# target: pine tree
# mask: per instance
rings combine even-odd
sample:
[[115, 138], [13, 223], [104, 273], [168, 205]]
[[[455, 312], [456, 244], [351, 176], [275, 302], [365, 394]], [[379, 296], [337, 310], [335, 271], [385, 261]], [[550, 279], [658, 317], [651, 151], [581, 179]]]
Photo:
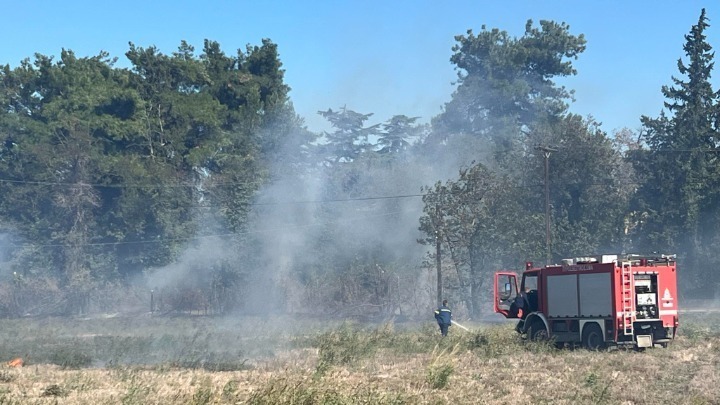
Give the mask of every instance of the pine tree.
[[[686, 257], [686, 268], [698, 277], [702, 277], [701, 258], [710, 247], [710, 240], [717, 237], [718, 216], [715, 209], [718, 201], [718, 166], [716, 149], [718, 136], [718, 93], [714, 91], [710, 82], [714, 53], [706, 38], [705, 31], [709, 26], [704, 8], [698, 21], [685, 37], [686, 43], [683, 48], [688, 63], [678, 59], [678, 70], [684, 78], [672, 77], [673, 86], [662, 86], [662, 93], [668, 100], [663, 104], [668, 112], [662, 111], [657, 119], [643, 116], [641, 120], [644, 128], [644, 139], [649, 150], [637, 151], [631, 155], [638, 171], [646, 178], [636, 197], [635, 208], [646, 220], [637, 236], [637, 247], [649, 249], [671, 249]], [[709, 284], [696, 279], [698, 286]]]

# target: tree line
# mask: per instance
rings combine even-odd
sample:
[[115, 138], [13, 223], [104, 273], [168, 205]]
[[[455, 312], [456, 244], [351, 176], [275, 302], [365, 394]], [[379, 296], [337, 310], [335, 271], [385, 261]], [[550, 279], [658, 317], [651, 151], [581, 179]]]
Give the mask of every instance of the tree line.
[[[720, 278], [712, 271], [718, 242], [718, 92], [712, 88], [713, 51], [704, 34], [709, 25], [704, 9], [690, 31], [678, 63], [679, 75], [660, 90], [667, 100], [657, 117], [640, 117], [641, 131], [624, 129], [609, 135], [596, 120], [568, 112], [573, 91], [557, 84], [556, 79], [577, 74], [572, 62], [584, 52], [587, 40], [564, 23], [527, 21], [524, 34], [516, 38], [497, 28], [458, 34], [450, 61], [458, 72], [457, 87], [442, 111], [427, 124], [418, 124], [419, 117], [399, 114], [379, 124], [368, 125], [372, 115], [341, 106], [319, 111], [332, 129], [313, 134], [294, 110], [277, 46], [268, 38], [228, 56], [216, 41], [206, 40], [200, 53], [184, 41], [171, 55], [130, 43], [126, 56], [131, 66], [121, 69], [108, 53], [82, 58], [65, 49], [58, 58], [37, 54], [16, 66], [0, 68], [0, 216], [2, 231], [0, 313], [10, 317], [27, 314], [71, 314], [111, 308], [128, 297], [145, 302], [144, 291], [153, 287], [153, 305], [172, 310], [299, 312], [320, 305], [334, 314], [415, 314], [434, 302], [433, 270], [439, 258], [446, 292], [474, 316], [486, 310], [493, 270], [519, 267], [525, 262], [610, 252], [677, 253], [681, 261], [683, 290], [708, 297], [718, 293]], [[546, 207], [549, 211], [550, 239], [546, 238]]]

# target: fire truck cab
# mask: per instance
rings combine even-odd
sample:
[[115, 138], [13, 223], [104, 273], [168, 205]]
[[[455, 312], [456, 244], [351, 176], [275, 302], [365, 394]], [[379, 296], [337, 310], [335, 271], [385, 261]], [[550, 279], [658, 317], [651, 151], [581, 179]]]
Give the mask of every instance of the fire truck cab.
[[531, 340], [553, 340], [557, 346], [581, 344], [592, 351], [612, 345], [625, 345], [641, 348], [657, 345], [666, 346], [675, 336], [678, 327], [677, 284], [675, 255], [601, 255], [562, 260], [562, 264], [536, 267], [529, 261], [520, 279], [515, 272], [502, 271], [495, 273], [494, 294], [494, 310], [508, 318], [519, 318], [516, 331]]

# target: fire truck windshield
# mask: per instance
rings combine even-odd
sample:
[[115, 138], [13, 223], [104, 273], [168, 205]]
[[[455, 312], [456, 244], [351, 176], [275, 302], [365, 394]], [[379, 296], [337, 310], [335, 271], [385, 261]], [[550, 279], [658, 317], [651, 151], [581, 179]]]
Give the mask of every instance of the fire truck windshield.
[[523, 278], [521, 291], [528, 292], [532, 290], [537, 290], [537, 275], [533, 274], [531, 275], [525, 275]]
[[527, 304], [526, 310], [529, 312], [534, 312], [538, 310], [538, 296], [537, 273], [525, 273], [523, 276], [521, 291], [523, 292], [524, 298]]

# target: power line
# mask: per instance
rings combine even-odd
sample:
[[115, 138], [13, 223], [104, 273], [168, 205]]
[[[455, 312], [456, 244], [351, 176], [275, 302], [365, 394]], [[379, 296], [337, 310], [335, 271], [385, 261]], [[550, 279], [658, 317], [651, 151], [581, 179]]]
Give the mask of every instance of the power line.
[[[264, 202], [249, 202], [243, 205], [250, 207], [267, 207], [289, 205], [302, 205], [336, 203], [366, 201], [377, 201], [399, 199], [405, 199], [423, 197], [438, 193], [434, 191], [425, 193], [407, 194], [376, 196], [307, 200], [295, 200]], [[628, 181], [616, 182], [609, 181], [605, 182], [599, 182], [565, 183], [564, 186], [575, 185], [584, 187], [603, 186], [613, 186], [617, 187], [628, 186], [636, 186], [645, 184], [648, 182], [636, 181]], [[182, 207], [189, 208], [222, 208], [227, 206], [220, 204], [199, 204], [195, 203], [187, 204], [179, 204], [166, 204], [172, 208], [178, 208]], [[531, 189], [545, 187], [543, 183], [531, 184], [506, 185], [501, 186], [506, 189]], [[458, 194], [466, 192], [463, 190], [443, 190], [442, 193], [451, 194]], [[707, 183], [698, 181], [684, 183], [691, 185], [701, 185]], [[557, 185], [553, 186], [552, 183], [548, 186], [552, 189], [558, 188]], [[32, 184], [47, 184], [40, 182], [29, 182]], [[0, 178], [0, 182], [5, 181]]]
[[[249, 202], [243, 205], [253, 207], [292, 205], [311, 204], [320, 204], [365, 201], [375, 201], [424, 197], [436, 193], [434, 190], [426, 193], [405, 194], [341, 198], [306, 200], [294, 200], [262, 202]], [[624, 181], [616, 182], [608, 181], [606, 182], [597, 182], [565, 183], [565, 186], [570, 185], [576, 185], [585, 187], [600, 186], [618, 186], [616, 187], [642, 185], [648, 183], [641, 181]], [[0, 179], [1, 182], [20, 184], [55, 185], [60, 185], [75, 186], [79, 184], [75, 183], [42, 182]], [[168, 204], [174, 208], [184, 207], [189, 208], [221, 208], [225, 206], [221, 204], [194, 204]], [[502, 188], [517, 189], [528, 189], [546, 187], [543, 183], [531, 184], [503, 185]], [[163, 185], [129, 185], [125, 186], [121, 185], [117, 185], [117, 187], [166, 187]], [[443, 190], [442, 193], [456, 194], [466, 192], [463, 190]], [[700, 181], [684, 182], [688, 185], [701, 185], [707, 183]], [[80, 183], [83, 185], [90, 186], [96, 186], [98, 185]], [[168, 187], [182, 187], [178, 185], [171, 185]], [[550, 188], [557, 188], [553, 186], [551, 181]]]
[[406, 194], [402, 195], [382, 196], [359, 197], [353, 198], [335, 199], [313, 200], [302, 200], [279, 202], [254, 203], [248, 204], [254, 206], [265, 206], [293, 204], [315, 204], [339, 202], [366, 201], [378, 200], [411, 198], [422, 197], [428, 194]]
[[[0, 177], [0, 183], [21, 184], [35, 185], [52, 186], [82, 186], [98, 188], [178, 188], [197, 187], [197, 185], [185, 184], [112, 184], [92, 183], [74, 182], [76, 183], [64, 182], [46, 181], [24, 180], [2, 179]], [[229, 183], [226, 185], [237, 185], [243, 183]]]
[[[381, 214], [336, 221], [329, 221], [300, 225], [287, 225], [277, 228], [271, 228], [232, 233], [214, 234], [180, 238], [162, 238], [131, 241], [98, 242], [75, 245], [65, 244], [34, 244], [0, 245], [4, 247], [18, 248], [27, 247], [58, 247], [81, 246], [88, 247], [145, 244], [151, 244], [187, 241], [210, 238], [220, 238], [246, 235], [270, 232], [285, 231], [289, 229], [296, 229], [307, 228], [335, 223], [350, 222], [400, 214], [405, 211], [394, 211]], [[261, 203], [250, 203], [249, 206], [269, 206], [303, 204], [317, 204], [341, 202], [368, 201], [424, 197], [431, 194], [438, 194], [434, 191], [422, 194], [408, 194], [385, 196], [374, 196], [338, 199], [286, 201]], [[594, 186], [615, 186], [640, 185], [646, 183], [640, 182], [602, 182], [600, 183], [577, 183], [576, 185], [587, 187]], [[545, 187], [545, 184], [514, 185], [504, 185], [503, 188], [524, 189]], [[220, 208], [220, 205], [204, 205], [200, 204], [186, 206], [192, 208]], [[444, 190], [443, 193], [463, 193], [463, 190]], [[702, 182], [689, 182], [685, 184], [706, 184]]]

